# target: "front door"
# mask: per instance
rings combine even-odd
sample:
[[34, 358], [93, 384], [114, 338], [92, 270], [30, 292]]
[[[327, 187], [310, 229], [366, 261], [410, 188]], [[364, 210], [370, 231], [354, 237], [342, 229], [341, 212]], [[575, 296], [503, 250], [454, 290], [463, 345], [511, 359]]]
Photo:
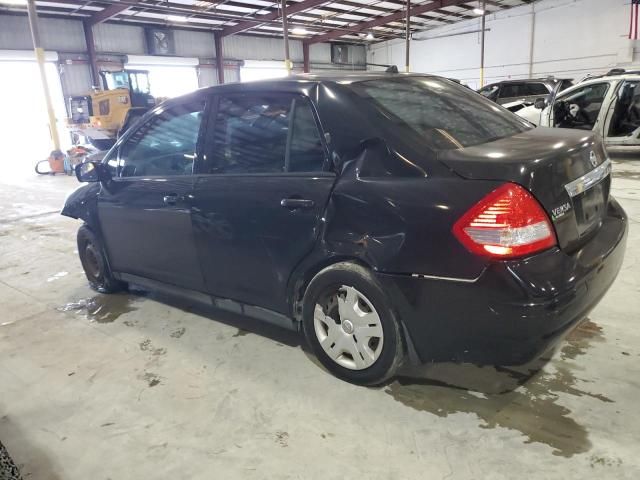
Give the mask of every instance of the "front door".
[[593, 83], [577, 88], [572, 89], [559, 95], [551, 106], [542, 113], [548, 116], [548, 120], [549, 125], [560, 128], [568, 128], [586, 130], [597, 130], [602, 123], [602, 117], [601, 112], [602, 108], [607, 102], [610, 85], [609, 81], [608, 82]]
[[335, 178], [328, 168], [326, 149], [310, 101], [301, 95], [291, 94], [252, 93], [239, 95], [230, 94], [219, 98], [217, 108], [213, 110], [207, 134], [207, 157], [199, 169], [193, 203], [194, 225], [207, 291], [215, 296], [231, 299], [285, 313], [287, 309], [286, 294], [289, 277], [295, 267], [313, 248], [322, 225], [322, 218]]
[[195, 100], [160, 109], [126, 137], [121, 145], [112, 152], [113, 158], [106, 158], [107, 164], [111, 166], [114, 179], [108, 189], [103, 188], [99, 195], [98, 208], [99, 221], [112, 269], [117, 272], [135, 275], [189, 289], [202, 290], [203, 284], [193, 236], [191, 218], [191, 202], [195, 179], [193, 169], [196, 156], [198, 135], [204, 108], [203, 99]]

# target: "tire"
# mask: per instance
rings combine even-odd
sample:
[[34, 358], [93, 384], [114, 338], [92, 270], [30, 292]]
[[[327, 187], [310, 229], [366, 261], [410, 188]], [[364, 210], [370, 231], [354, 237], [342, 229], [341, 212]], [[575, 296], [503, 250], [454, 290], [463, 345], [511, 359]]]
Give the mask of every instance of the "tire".
[[87, 225], [84, 225], [78, 230], [77, 239], [78, 250], [83, 269], [88, 280], [91, 288], [101, 293], [114, 293], [126, 289], [126, 283], [121, 282], [114, 278], [109, 266], [102, 243], [98, 237]]
[[324, 367], [337, 377], [353, 384], [371, 386], [381, 384], [393, 376], [404, 359], [404, 351], [400, 325], [389, 300], [371, 272], [362, 266], [349, 262], [342, 262], [323, 269], [311, 280], [304, 294], [302, 323], [305, 336], [311, 348]]

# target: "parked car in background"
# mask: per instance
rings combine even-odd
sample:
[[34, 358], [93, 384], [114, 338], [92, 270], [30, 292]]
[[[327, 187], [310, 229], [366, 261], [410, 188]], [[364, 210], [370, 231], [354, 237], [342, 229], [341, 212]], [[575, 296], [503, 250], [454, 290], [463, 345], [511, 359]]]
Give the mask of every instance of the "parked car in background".
[[303, 332], [322, 364], [336, 376], [358, 384], [378, 384], [393, 375], [407, 356], [415, 362], [463, 361], [489, 365], [521, 365], [546, 351], [586, 316], [613, 283], [623, 260], [627, 228], [626, 214], [610, 193], [610, 163], [597, 136], [589, 132], [536, 128], [461, 85], [436, 76], [363, 73], [297, 77], [212, 87], [164, 103], [147, 114], [118, 140], [101, 162], [83, 163], [75, 169], [79, 180], [88, 183], [69, 196], [61, 214], [85, 221], [77, 236], [79, 256], [90, 285], [100, 292], [111, 293], [131, 283], [172, 293]]
[[548, 96], [553, 96], [569, 87], [573, 85], [572, 80], [568, 79], [557, 79], [553, 77], [539, 79], [529, 79], [507, 80], [491, 84], [481, 88], [478, 92], [487, 98], [501, 105], [514, 102], [529, 102], [533, 103], [537, 98]]
[[582, 130], [593, 130], [603, 138], [609, 156], [630, 156], [640, 158], [640, 87], [640, 75], [636, 73], [623, 73], [613, 72], [615, 74], [589, 79], [558, 94], [549, 104], [541, 98], [536, 101], [534, 105], [517, 110], [517, 114], [537, 125]]

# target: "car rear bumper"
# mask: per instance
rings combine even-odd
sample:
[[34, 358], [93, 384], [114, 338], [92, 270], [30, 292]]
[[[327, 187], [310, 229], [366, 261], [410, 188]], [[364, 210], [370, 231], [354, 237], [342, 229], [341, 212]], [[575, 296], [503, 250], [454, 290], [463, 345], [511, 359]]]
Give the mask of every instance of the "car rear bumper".
[[585, 318], [605, 294], [617, 276], [623, 261], [627, 232], [626, 214], [612, 197], [604, 223], [596, 235], [577, 251], [568, 254], [556, 248], [522, 260], [499, 262], [489, 265], [477, 279], [470, 281], [378, 273], [378, 277], [394, 304], [420, 361], [425, 362], [455, 361], [491, 365], [516, 365], [525, 363], [539, 356], [561, 339], [565, 333]]

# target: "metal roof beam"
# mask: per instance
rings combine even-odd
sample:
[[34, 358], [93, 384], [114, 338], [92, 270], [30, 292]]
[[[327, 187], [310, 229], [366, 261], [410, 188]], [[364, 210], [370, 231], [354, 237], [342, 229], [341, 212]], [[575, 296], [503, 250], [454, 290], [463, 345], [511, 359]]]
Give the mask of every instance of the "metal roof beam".
[[[129, 8], [131, 2], [127, 2], [127, 4], [120, 5], [116, 4], [112, 4], [103, 9], [103, 10], [91, 15], [88, 21], [88, 25], [91, 26], [104, 22], [114, 17]], [[137, 3], [137, 0], [132, 0], [134, 4]]]
[[[286, 10], [289, 16], [302, 11], [313, 8], [324, 3], [328, 3], [329, 0], [304, 0], [299, 2], [288, 4]], [[255, 20], [252, 22], [248, 21], [240, 22], [238, 24], [224, 28], [221, 32], [222, 37], [238, 33], [256, 26]], [[275, 10], [268, 14], [262, 15], [256, 20], [274, 20], [280, 18], [281, 14], [280, 10]]]
[[[428, 3], [418, 5], [410, 9], [410, 16], [415, 16], [423, 14], [427, 12], [467, 3], [471, 0], [435, 0]], [[375, 27], [382, 26], [391, 22], [404, 18], [405, 12], [401, 9], [389, 15], [378, 17], [370, 21], [357, 23], [351, 27], [355, 30], [364, 31]], [[325, 34], [312, 37], [307, 42], [314, 43], [326, 42], [340, 37], [346, 34], [342, 31], [333, 30]]]

